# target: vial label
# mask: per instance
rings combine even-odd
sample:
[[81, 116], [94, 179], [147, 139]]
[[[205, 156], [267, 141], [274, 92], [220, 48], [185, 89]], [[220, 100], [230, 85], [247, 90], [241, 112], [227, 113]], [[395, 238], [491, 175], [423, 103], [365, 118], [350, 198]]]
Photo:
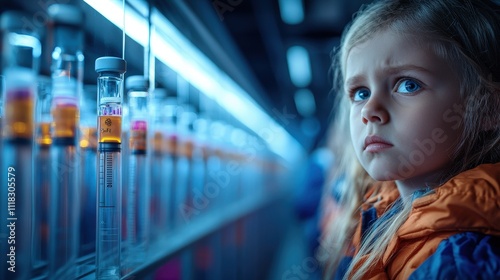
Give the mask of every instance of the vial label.
[[99, 116], [98, 126], [99, 140], [100, 143], [121, 143], [121, 128], [122, 116], [111, 116]]

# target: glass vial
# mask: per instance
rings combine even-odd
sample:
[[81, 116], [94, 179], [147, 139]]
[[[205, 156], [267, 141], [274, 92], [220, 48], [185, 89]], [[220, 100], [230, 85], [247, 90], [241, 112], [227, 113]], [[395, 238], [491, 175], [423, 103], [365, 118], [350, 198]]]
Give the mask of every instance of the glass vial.
[[121, 197], [122, 193], [121, 178], [121, 136], [123, 89], [123, 75], [126, 71], [126, 61], [116, 57], [99, 57], [95, 63], [95, 69], [98, 74], [97, 84], [98, 116], [98, 151], [99, 161], [98, 165], [97, 200], [96, 245], [96, 279], [121, 279]]
[[36, 92], [36, 74], [38, 70], [38, 63], [41, 52], [41, 46], [36, 34], [25, 28], [23, 20], [30, 17], [18, 12], [8, 11], [3, 13], [0, 20], [1, 32], [1, 71], [4, 83], [3, 104], [5, 109], [3, 122], [1, 182], [0, 195], [0, 204], [3, 208], [0, 212], [0, 220], [8, 224], [0, 226], [0, 254], [7, 257], [6, 261], [0, 262], [0, 279], [28, 279], [32, 271], [32, 223], [33, 207], [32, 203], [33, 183], [33, 158], [34, 123]]
[[49, 201], [51, 174], [51, 169], [50, 148], [52, 143], [51, 132], [51, 84], [49, 77], [41, 76], [38, 79], [38, 97], [36, 109], [36, 127], [35, 136], [36, 142], [34, 152], [34, 193], [33, 206], [35, 215], [33, 215], [33, 239], [32, 247], [33, 265], [35, 270], [34, 277], [46, 275], [48, 271], [49, 239], [49, 217], [50, 201]]
[[49, 200], [51, 207], [49, 218], [50, 229], [49, 234], [49, 262], [50, 278], [67, 279], [76, 277], [76, 265], [79, 237], [79, 212], [78, 163], [79, 148], [77, 144], [79, 129], [79, 101], [83, 87], [83, 66], [84, 58], [82, 53], [83, 45], [83, 32], [80, 27], [83, 22], [83, 13], [78, 7], [65, 4], [55, 4], [48, 7], [48, 13], [51, 19], [49, 23], [49, 29], [54, 40], [51, 69], [52, 79], [52, 100], [51, 113], [52, 119], [51, 174], [51, 188]]
[[128, 175], [126, 219], [127, 225], [127, 264], [134, 267], [140, 263], [146, 256], [148, 249], [150, 233], [150, 197], [149, 160], [147, 150], [148, 122], [148, 80], [142, 76], [130, 76], [126, 81], [129, 113], [127, 122], [129, 123]]
[[80, 150], [79, 159], [80, 164], [78, 165], [80, 177], [79, 183], [80, 197], [79, 195], [80, 207], [80, 237], [78, 254], [80, 260], [84, 260], [80, 267], [83, 273], [90, 267], [94, 265], [94, 258], [87, 258], [95, 253], [96, 233], [96, 205], [97, 151], [97, 103], [96, 86], [93, 85], [85, 87], [81, 101], [80, 112], [80, 135], [79, 146]]

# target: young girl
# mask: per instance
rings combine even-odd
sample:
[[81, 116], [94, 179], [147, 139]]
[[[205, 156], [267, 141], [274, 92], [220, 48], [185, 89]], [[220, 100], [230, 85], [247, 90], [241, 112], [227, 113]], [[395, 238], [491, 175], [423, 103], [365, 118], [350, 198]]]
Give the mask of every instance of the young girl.
[[[344, 34], [336, 59], [341, 101], [340, 115], [346, 111], [355, 157], [342, 169], [348, 189], [343, 200], [350, 202], [343, 209], [342, 215], [333, 221], [329, 237], [323, 245], [330, 258], [326, 278], [363, 279], [500, 279], [500, 13], [500, 7], [492, 1], [480, 0], [386, 0], [376, 2], [360, 11]], [[358, 164], [363, 167], [363, 171], [353, 171]], [[374, 180], [366, 180], [366, 173]]]

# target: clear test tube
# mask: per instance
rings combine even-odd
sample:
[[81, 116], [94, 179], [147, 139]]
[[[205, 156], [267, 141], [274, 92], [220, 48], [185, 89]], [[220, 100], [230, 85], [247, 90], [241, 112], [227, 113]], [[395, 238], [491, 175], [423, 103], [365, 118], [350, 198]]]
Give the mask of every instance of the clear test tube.
[[2, 44], [0, 48], [2, 65], [1, 69], [5, 84], [3, 102], [5, 108], [2, 132], [2, 166], [0, 196], [0, 219], [4, 225], [0, 227], [0, 243], [2, 260], [0, 264], [0, 279], [29, 279], [32, 272], [32, 224], [33, 206], [32, 202], [33, 186], [33, 142], [35, 126], [36, 74], [38, 70], [38, 62], [41, 52], [40, 42], [34, 34], [23, 28], [23, 19], [28, 17], [24, 14], [11, 11], [3, 12], [0, 20]]
[[208, 131], [209, 120], [205, 112], [201, 111], [196, 119], [193, 123], [194, 142], [193, 157], [193, 175], [191, 181], [190, 205], [193, 211], [192, 215], [197, 215], [192, 219], [198, 218], [206, 212], [207, 203], [210, 203], [204, 193], [206, 184], [207, 169], [206, 160], [209, 152]]
[[150, 121], [150, 128], [148, 132], [148, 147], [150, 155], [150, 176], [151, 188], [150, 192], [151, 196], [150, 203], [151, 228], [150, 232], [152, 240], [156, 240], [161, 237], [165, 237], [167, 230], [168, 211], [170, 194], [169, 194], [171, 183], [171, 165], [168, 164], [166, 152], [164, 143], [166, 138], [165, 130], [168, 129], [167, 116], [168, 112], [164, 108], [167, 93], [165, 89], [156, 87], [153, 91], [148, 105], [151, 116]]
[[163, 163], [162, 168], [166, 171], [164, 175], [164, 179], [167, 183], [163, 189], [162, 187], [163, 192], [161, 198], [163, 202], [161, 204], [166, 214], [166, 231], [172, 231], [175, 227], [175, 221], [178, 210], [175, 203], [177, 192], [176, 187], [179, 175], [177, 168], [177, 155], [178, 137], [177, 130], [178, 114], [177, 116], [179, 105], [177, 96], [170, 96], [166, 98], [164, 109], [165, 115], [164, 126], [165, 124], [164, 135], [165, 135], [163, 144], [164, 156], [162, 162]]
[[[210, 132], [210, 152], [206, 160], [207, 168], [205, 176], [206, 183], [205, 188], [208, 192], [208, 186], [219, 186], [219, 185], [214, 174], [218, 174], [222, 171], [225, 166], [226, 146], [224, 143], [225, 131], [226, 127], [223, 121], [217, 120], [213, 120], [210, 124], [209, 130]], [[214, 195], [209, 201], [208, 211], [220, 210], [222, 198], [219, 192], [219, 195]]]
[[196, 114], [192, 105], [186, 104], [178, 107], [177, 117], [178, 116], [177, 128], [178, 142], [176, 153], [177, 155], [175, 164], [176, 164], [175, 194], [176, 194], [174, 205], [175, 213], [175, 224], [178, 228], [191, 222], [194, 217], [192, 208], [193, 206], [190, 200], [193, 175], [192, 170], [192, 161], [194, 146], [194, 139], [192, 131], [193, 123], [196, 118]]
[[[124, 92], [122, 107], [122, 124], [121, 141], [125, 144], [121, 146], [121, 162], [122, 170], [125, 170], [127, 172], [122, 172], [121, 184], [122, 184], [122, 245], [122, 252], [126, 251], [128, 246], [128, 237], [127, 228], [128, 224], [127, 219], [127, 210], [129, 205], [127, 196], [128, 194], [128, 184], [129, 178], [128, 174], [129, 164], [129, 153], [130, 155], [129, 146], [130, 120], [129, 115], [128, 96], [126, 90]], [[126, 259], [126, 254], [122, 254], [122, 260]]]
[[50, 112], [51, 106], [51, 87], [50, 78], [46, 77], [40, 77], [38, 81], [38, 99], [36, 109], [36, 130], [35, 134], [36, 142], [34, 156], [35, 175], [34, 180], [34, 194], [33, 204], [36, 215], [33, 215], [33, 265], [35, 269], [35, 275], [43, 275], [47, 272], [48, 260], [49, 228], [49, 199], [51, 170], [50, 149], [52, 143], [51, 128], [51, 116]]
[[148, 94], [149, 82], [144, 76], [129, 76], [126, 81], [126, 86], [128, 90], [129, 120], [130, 128], [129, 133], [128, 178], [126, 219], [127, 227], [127, 260], [127, 264], [133, 267], [137, 265], [145, 259], [150, 239], [150, 191], [151, 187], [150, 182], [149, 163], [147, 149], [148, 122]]
[[96, 229], [96, 205], [97, 151], [97, 121], [96, 123], [97, 114], [96, 87], [88, 85], [84, 89], [81, 100], [80, 121], [80, 133], [79, 146], [80, 150], [78, 167], [80, 176], [79, 185], [80, 197], [79, 195], [80, 207], [80, 237], [78, 253], [80, 267], [83, 273], [88, 268], [94, 265], [94, 260], [91, 256], [95, 253]]
[[[0, 73], [0, 151], [2, 151], [2, 140], [3, 134], [2, 136], [3, 127], [2, 125], [4, 117], [4, 108], [3, 99], [5, 88], [4, 74], [3, 76], [1, 72]], [[2, 166], [2, 160], [0, 155], [0, 166]], [[2, 43], [1, 36], [1, 30], [0, 33], [0, 44]], [[0, 182], [1, 180], [1, 175], [0, 177]], [[1, 56], [1, 52], [0, 54]]]
[[79, 234], [79, 197], [78, 172], [79, 146], [77, 142], [79, 138], [79, 102], [83, 87], [83, 67], [84, 57], [82, 52], [83, 44], [83, 33], [80, 27], [83, 21], [83, 13], [77, 6], [64, 4], [55, 4], [48, 7], [48, 13], [50, 17], [49, 28], [54, 44], [51, 69], [52, 77], [52, 103], [51, 112], [52, 118], [51, 175], [51, 183], [50, 200], [51, 210], [49, 216], [49, 262], [50, 278], [67, 279], [76, 277], [77, 269], [76, 263], [78, 254]]
[[121, 217], [122, 211], [121, 202], [122, 196], [121, 173], [121, 133], [123, 90], [123, 74], [126, 70], [126, 61], [116, 57], [99, 57], [95, 63], [95, 69], [99, 76], [97, 80], [98, 108], [98, 152], [99, 162], [98, 167], [97, 200], [96, 243], [96, 279], [120, 279], [121, 275]]
[[242, 173], [246, 166], [245, 156], [244, 152], [247, 144], [247, 135], [245, 131], [237, 127], [233, 127], [231, 131], [230, 139], [232, 143], [233, 150], [231, 160], [227, 165], [235, 168], [229, 168], [230, 182], [231, 187], [230, 194], [229, 203], [234, 203], [240, 200], [241, 196], [242, 188]]
[[231, 142], [231, 134], [233, 127], [228, 124], [228, 120], [226, 119], [221, 123], [222, 127], [222, 136], [219, 144], [221, 148], [218, 150], [221, 161], [221, 166], [217, 169], [210, 171], [208, 175], [213, 183], [221, 190], [219, 195], [216, 201], [216, 207], [224, 208], [225, 207], [232, 202], [231, 198], [231, 194], [234, 190], [234, 186], [235, 178], [227, 172], [227, 167], [235, 163], [232, 161], [234, 153], [234, 148]]

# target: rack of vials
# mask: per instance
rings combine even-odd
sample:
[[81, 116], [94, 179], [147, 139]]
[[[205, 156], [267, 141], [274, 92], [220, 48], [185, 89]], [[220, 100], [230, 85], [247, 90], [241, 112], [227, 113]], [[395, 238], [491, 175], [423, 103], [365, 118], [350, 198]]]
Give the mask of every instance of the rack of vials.
[[[21, 11], [6, 11], [1, 14], [1, 95], [0, 111], [1, 139], [0, 238], [1, 246], [0, 279], [168, 279], [206, 279], [208, 274], [214, 279], [253, 279], [257, 276], [254, 267], [265, 261], [266, 251], [255, 252], [255, 248], [273, 248], [273, 208], [280, 203], [287, 170], [278, 157], [271, 153], [262, 139], [231, 118], [182, 77], [177, 77], [175, 89], [151, 87], [151, 78], [144, 75], [127, 75], [127, 62], [123, 57], [102, 55], [92, 62], [84, 60], [85, 35], [82, 25], [84, 16], [78, 7], [65, 4], [55, 4], [47, 7], [46, 40], [51, 40], [51, 50], [43, 49], [42, 37], [32, 29], [27, 29]], [[42, 52], [50, 52], [50, 76], [39, 75]], [[83, 84], [84, 69], [90, 64], [98, 76], [94, 84]], [[256, 216], [259, 211], [266, 211], [264, 215]], [[219, 266], [210, 265], [218, 260]]]

